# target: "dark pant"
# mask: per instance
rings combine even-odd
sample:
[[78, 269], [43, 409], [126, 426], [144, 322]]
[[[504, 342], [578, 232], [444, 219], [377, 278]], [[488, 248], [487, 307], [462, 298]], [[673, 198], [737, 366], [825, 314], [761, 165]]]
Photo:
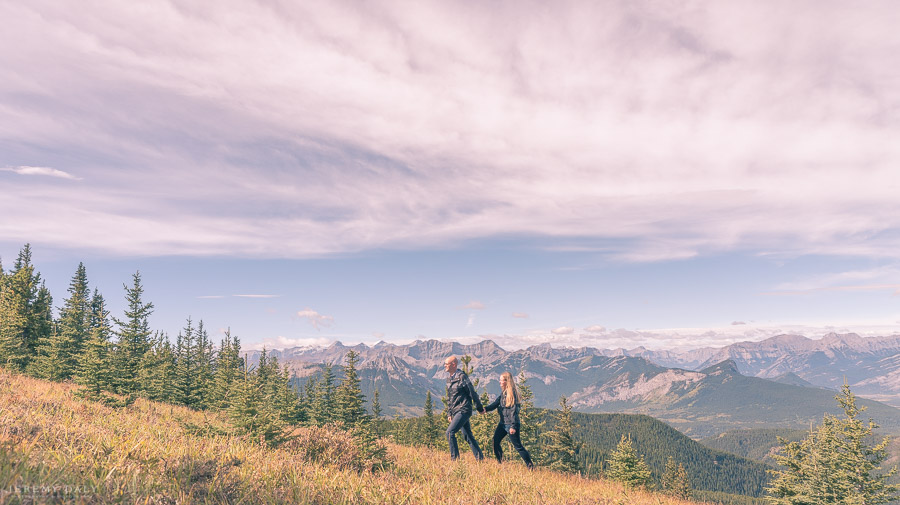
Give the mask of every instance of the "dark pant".
[[464, 413], [460, 412], [453, 416], [449, 426], [446, 432], [452, 460], [458, 459], [459, 454], [456, 437], [456, 433], [461, 430], [474, 455], [477, 460], [483, 460], [483, 455], [472, 433], [469, 419], [472, 413]]
[[[495, 430], [493, 437], [493, 450], [498, 462], [502, 462], [503, 453], [502, 446], [502, 442], [503, 438], [509, 435], [510, 440], [528, 468], [533, 468], [533, 464], [531, 460], [530, 455], [523, 445], [520, 438], [519, 425], [505, 425], [501, 422]], [[509, 428], [514, 428], [516, 433], [509, 433]]]

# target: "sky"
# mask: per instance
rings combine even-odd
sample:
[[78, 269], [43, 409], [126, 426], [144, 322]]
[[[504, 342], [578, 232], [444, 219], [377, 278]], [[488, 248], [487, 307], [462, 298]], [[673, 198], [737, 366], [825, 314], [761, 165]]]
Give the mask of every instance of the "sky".
[[90, 283], [104, 294], [114, 314], [123, 310], [124, 286], [140, 270], [156, 328], [175, 336], [188, 317], [203, 321], [215, 336], [228, 327], [250, 348], [425, 339], [471, 341], [489, 338], [510, 349], [551, 341], [554, 345], [669, 348], [715, 346], [790, 332], [817, 338], [832, 331], [888, 336], [900, 330], [900, 12], [893, 1], [623, 2], [278, 2], [65, 2], [0, 0], [0, 257], [8, 270], [23, 244], [31, 243], [37, 268], [60, 306], [78, 262], [84, 262]]

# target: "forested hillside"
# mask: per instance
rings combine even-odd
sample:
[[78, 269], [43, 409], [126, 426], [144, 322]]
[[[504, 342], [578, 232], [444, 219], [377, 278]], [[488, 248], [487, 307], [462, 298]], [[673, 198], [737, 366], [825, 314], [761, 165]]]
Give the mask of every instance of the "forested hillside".
[[769, 429], [754, 429], [729, 431], [715, 436], [702, 439], [699, 443], [714, 449], [731, 453], [742, 457], [774, 465], [775, 461], [772, 457], [773, 450], [781, 445], [778, 441], [778, 437], [791, 441], [799, 441], [807, 436], [809, 430], [801, 430], [777, 428]]

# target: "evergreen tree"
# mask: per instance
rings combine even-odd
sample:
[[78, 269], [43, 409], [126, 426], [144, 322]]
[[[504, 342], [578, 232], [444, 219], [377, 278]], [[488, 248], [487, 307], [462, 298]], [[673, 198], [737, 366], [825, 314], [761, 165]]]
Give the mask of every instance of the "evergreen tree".
[[287, 367], [281, 367], [275, 355], [269, 356], [264, 350], [260, 357], [260, 364], [257, 370], [257, 375], [261, 390], [262, 399], [264, 403], [264, 408], [269, 409], [286, 425], [299, 423], [301, 415], [301, 408], [298, 397], [290, 386], [290, 373]]
[[24, 321], [20, 336], [24, 347], [25, 357], [23, 368], [35, 353], [39, 342], [50, 336], [52, 319], [51, 309], [52, 305], [52, 297], [42, 282], [40, 274], [36, 271], [31, 261], [31, 253], [30, 244], [25, 244], [19, 253], [12, 270], [7, 277], [6, 288], [12, 291], [11, 298]]
[[264, 348], [260, 358], [260, 366], [251, 373], [245, 363], [242, 367], [242, 376], [234, 384], [234, 388], [228, 412], [233, 426], [240, 432], [271, 446], [276, 446], [284, 440], [284, 434], [285, 424], [281, 416], [276, 410], [271, 398], [266, 392], [268, 384], [269, 368], [268, 359]]
[[373, 387], [372, 412], [373, 425], [377, 434], [381, 434], [381, 418], [383, 413], [380, 401], [380, 394], [378, 389]]
[[143, 290], [140, 272], [136, 272], [133, 276], [133, 283], [132, 287], [125, 286], [127, 307], [124, 320], [113, 318], [118, 328], [115, 334], [118, 338], [115, 348], [114, 371], [115, 385], [117, 392], [128, 394], [137, 392], [141, 389], [138, 379], [144, 358], [144, 354], [150, 350], [150, 340], [149, 317], [153, 311], [153, 304], [142, 302]]
[[865, 425], [858, 416], [866, 407], [857, 407], [855, 398], [848, 385], [844, 384], [841, 393], [835, 397], [844, 411], [844, 419], [831, 415], [825, 415], [822, 425], [813, 429], [805, 440], [798, 442], [788, 442], [778, 437], [783, 445], [775, 459], [784, 468], [773, 472], [775, 476], [768, 488], [770, 504], [783, 505], [830, 503], [843, 503], [865, 505], [874, 505], [891, 502], [898, 499], [898, 486], [889, 484], [889, 480], [897, 471], [896, 465], [885, 473], [880, 465], [887, 459], [887, 448], [890, 438], [884, 438], [878, 445], [870, 446], [867, 441], [877, 426], [871, 420]]
[[335, 379], [332, 367], [328, 364], [324, 364], [321, 378], [315, 382], [316, 388], [312, 402], [312, 407], [311, 418], [314, 423], [321, 426], [337, 420], [335, 409], [335, 388], [334, 383]]
[[240, 356], [240, 341], [238, 337], [231, 337], [230, 329], [225, 331], [225, 337], [221, 342], [216, 358], [210, 402], [215, 408], [228, 409], [230, 402], [230, 394], [233, 385], [238, 378], [242, 364]]
[[[26, 371], [36, 377], [58, 380], [62, 378], [60, 366], [64, 364], [61, 359], [53, 360], [51, 352], [54, 342], [60, 341], [60, 334], [58, 326], [53, 319], [52, 312], [52, 296], [42, 281], [35, 299], [31, 307], [29, 319], [34, 341], [26, 367]], [[71, 376], [71, 369], [67, 369], [67, 377]]]
[[548, 442], [545, 453], [546, 463], [550, 469], [563, 472], [580, 472], [580, 466], [578, 460], [578, 454], [581, 445], [574, 440], [574, 427], [571, 413], [572, 409], [564, 395], [559, 402], [560, 408], [557, 412], [557, 419], [555, 428], [545, 435]]
[[76, 381], [85, 386], [85, 390], [88, 395], [94, 397], [99, 397], [102, 390], [108, 388], [110, 380], [109, 373], [109, 338], [111, 332], [108, 321], [108, 313], [104, 309], [102, 298], [96, 291], [93, 298], [97, 305], [97, 309], [92, 309], [89, 323], [90, 333], [78, 362], [78, 368], [76, 374]]
[[2, 278], [3, 287], [0, 291], [0, 365], [14, 371], [23, 371], [29, 358], [29, 354], [25, 339], [25, 332], [27, 321], [24, 310], [25, 302], [20, 293], [9, 286], [12, 275]]
[[176, 355], [167, 336], [158, 332], [151, 340], [151, 348], [144, 355], [139, 373], [139, 379], [144, 393], [150, 400], [172, 403], [180, 403], [181, 396], [178, 389]]
[[198, 350], [197, 335], [190, 316], [184, 328], [177, 336], [174, 350], [175, 366], [176, 402], [187, 406], [196, 408], [199, 404], [201, 395], [198, 380]]
[[213, 346], [202, 320], [198, 323], [194, 361], [196, 364], [196, 375], [195, 379], [197, 400], [195, 404], [197, 408], [205, 409], [213, 406], [212, 396], [214, 353]]
[[305, 424], [310, 425], [318, 425], [318, 419], [316, 411], [318, 407], [317, 402], [317, 394], [319, 390], [318, 382], [315, 375], [309, 375], [304, 385], [304, 393], [306, 410], [305, 415]]
[[684, 500], [690, 500], [692, 496], [690, 481], [683, 463], [678, 463], [670, 456], [666, 463], [664, 473], [662, 479], [662, 488], [665, 493]]
[[58, 329], [54, 332], [41, 353], [43, 361], [40, 366], [41, 371], [40, 376], [56, 381], [69, 379], [75, 374], [78, 366], [78, 359], [89, 333], [91, 314], [91, 304], [86, 271], [84, 264], [80, 262], [68, 288], [69, 297], [64, 301], [64, 305], [60, 310]]
[[336, 418], [348, 426], [355, 426], [366, 414], [364, 404], [365, 398], [361, 391], [360, 381], [356, 367], [359, 361], [359, 354], [350, 349], [345, 357], [344, 378], [337, 390], [335, 396]]
[[636, 451], [633, 446], [631, 436], [622, 435], [621, 439], [615, 451], [612, 453], [608, 462], [609, 470], [607, 476], [612, 479], [620, 482], [627, 488], [645, 488], [650, 484], [651, 474], [649, 468], [643, 458]]
[[435, 447], [440, 439], [441, 438], [439, 425], [433, 409], [433, 399], [430, 391], [427, 391], [426, 395], [426, 399], [424, 407], [424, 426], [421, 443], [429, 447]]
[[90, 306], [89, 331], [99, 326], [104, 326], [110, 329], [109, 320], [109, 313], [104, 311], [105, 302], [104, 298], [96, 287], [91, 298]]
[[379, 441], [373, 425], [372, 419], [365, 410], [365, 397], [361, 390], [357, 367], [359, 360], [359, 354], [350, 349], [345, 357], [344, 378], [335, 393], [336, 420], [342, 423], [351, 433], [362, 458], [371, 469], [382, 464], [386, 457], [386, 449]]

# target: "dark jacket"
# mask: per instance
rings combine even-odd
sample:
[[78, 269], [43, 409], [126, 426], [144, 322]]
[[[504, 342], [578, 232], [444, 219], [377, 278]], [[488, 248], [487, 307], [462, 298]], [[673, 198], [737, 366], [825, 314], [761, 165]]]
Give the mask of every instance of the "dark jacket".
[[478, 411], [484, 410], [482, 404], [471, 382], [466, 374], [459, 369], [447, 379], [448, 412], [452, 416], [460, 412], [471, 415], [472, 413], [472, 403], [473, 400]]
[[497, 408], [500, 419], [500, 424], [520, 426], [520, 421], [519, 414], [520, 406], [517, 402], [513, 407], [506, 407], [506, 398], [505, 391], [492, 402], [492, 403], [485, 407], [485, 411], [491, 411]]

